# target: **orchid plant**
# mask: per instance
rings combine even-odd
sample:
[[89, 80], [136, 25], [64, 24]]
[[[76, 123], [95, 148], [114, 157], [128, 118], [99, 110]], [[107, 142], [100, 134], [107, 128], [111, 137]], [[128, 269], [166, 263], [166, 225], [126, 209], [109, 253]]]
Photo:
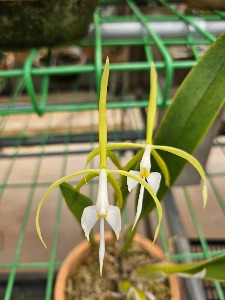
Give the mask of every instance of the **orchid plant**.
[[[205, 207], [207, 200], [207, 192], [206, 177], [203, 169], [200, 163], [193, 156], [182, 150], [174, 147], [154, 145], [153, 140], [153, 132], [156, 115], [156, 99], [157, 75], [153, 62], [151, 68], [150, 85], [151, 87], [149, 101], [147, 116], [146, 139], [144, 144], [134, 143], [107, 143], [107, 150], [109, 151], [119, 149], [141, 148], [142, 150], [139, 151], [136, 156], [132, 158], [125, 168], [125, 171], [138, 160], [141, 153], [142, 157], [140, 163], [140, 171], [132, 170], [128, 172], [137, 178], [127, 177], [127, 184], [129, 192], [135, 188], [138, 183], [137, 177], [143, 180], [147, 180], [148, 185], [153, 189], [155, 196], [158, 191], [161, 179], [161, 174], [157, 172], [150, 172], [151, 166], [151, 152], [160, 168], [165, 178], [165, 182], [168, 187], [170, 184], [170, 178], [168, 168], [165, 162], [156, 150], [160, 150], [172, 153], [186, 160], [193, 165], [193, 167], [197, 170], [203, 181], [203, 188], [202, 192], [203, 198], [203, 207]], [[142, 183], [140, 190], [139, 199], [138, 197], [137, 208], [134, 223], [132, 230], [134, 229], [141, 215], [144, 192], [144, 186]], [[97, 155], [100, 153], [100, 146], [92, 150], [87, 157], [87, 164]], [[161, 209], [159, 213], [161, 221]], [[158, 226], [156, 232], [158, 233]]]
[[[129, 142], [107, 143], [107, 126], [106, 105], [107, 91], [109, 72], [109, 60], [107, 58], [101, 81], [101, 86], [99, 102], [99, 146], [92, 150], [87, 157], [86, 163], [86, 167], [96, 155], [100, 156], [99, 168], [95, 169], [85, 169], [61, 178], [53, 183], [44, 194], [38, 206], [36, 217], [36, 226], [38, 234], [45, 247], [47, 247], [43, 239], [40, 227], [39, 220], [41, 209], [48, 196], [59, 185], [65, 198], [65, 201], [69, 192], [76, 196], [76, 202], [79, 202], [80, 207], [72, 211], [80, 223], [86, 238], [92, 242], [92, 229], [99, 219], [100, 227], [99, 260], [100, 266], [100, 274], [102, 275], [104, 257], [105, 253], [104, 226], [105, 221], [109, 224], [118, 239], [121, 231], [121, 211], [124, 206], [125, 198], [120, 190], [124, 188], [113, 175], [125, 176], [127, 188], [129, 192], [140, 183], [140, 190], [137, 201], [137, 207], [134, 222], [132, 228], [133, 232], [142, 216], [144, 189], [151, 195], [146, 201], [150, 202], [153, 200], [158, 213], [158, 224], [155, 231], [154, 238], [154, 242], [156, 240], [159, 230], [162, 217], [162, 210], [160, 202], [156, 195], [160, 186], [162, 180], [160, 172], [151, 172], [151, 154], [159, 166], [165, 180], [165, 184], [169, 187], [171, 183], [170, 173], [166, 162], [158, 152], [159, 150], [171, 153], [191, 163], [200, 175], [203, 181], [203, 206], [205, 207], [207, 199], [207, 190], [205, 174], [201, 165], [193, 156], [178, 148], [166, 145], [154, 145], [153, 132], [156, 115], [156, 97], [157, 75], [153, 62], [151, 68], [150, 83], [151, 87], [147, 114], [146, 139], [144, 143], [133, 143]], [[221, 270], [220, 266], [225, 265], [225, 254], [202, 262], [175, 265], [171, 264], [155, 264], [137, 269], [134, 273], [138, 276], [143, 277], [150, 277], [154, 274], [159, 274], [166, 275], [174, 273], [189, 275], [194, 275], [211, 279], [225, 280], [225, 274]], [[99, 182], [96, 205], [91, 200], [80, 193], [82, 186], [97, 176], [99, 177]], [[140, 148], [139, 152], [127, 163], [125, 167], [121, 166], [119, 160], [113, 150], [124, 149], [133, 149]], [[109, 181], [115, 193], [116, 203], [113, 205], [109, 203], [107, 186]], [[221, 97], [217, 97], [218, 105], [211, 109], [211, 122], [224, 102]], [[65, 182], [79, 176], [83, 176], [74, 188]], [[111, 159], [119, 169], [109, 169], [107, 163], [107, 156]], [[219, 44], [219, 51], [223, 53], [225, 41], [225, 34], [222, 46]], [[132, 167], [139, 162], [139, 170]], [[130, 294], [138, 292], [131, 287]], [[208, 61], [210, 54], [214, 60], [216, 55], [209, 53]], [[204, 131], [208, 124], [201, 130]], [[218, 80], [219, 77], [214, 77]]]
[[[137, 176], [135, 172], [128, 172], [124, 170], [110, 170], [107, 166], [107, 128], [106, 105], [107, 90], [109, 73], [109, 61], [107, 57], [104, 71], [102, 76], [99, 106], [99, 145], [100, 163], [98, 169], [87, 169], [66, 176], [58, 180], [51, 185], [42, 198], [37, 209], [36, 220], [36, 226], [38, 234], [45, 247], [47, 247], [43, 239], [39, 223], [39, 218], [42, 207], [48, 195], [59, 185], [66, 181], [81, 175], [85, 175], [77, 185], [76, 190], [79, 191], [82, 186], [93, 178], [99, 175], [99, 183], [97, 200], [95, 205], [88, 206], [85, 208], [81, 217], [81, 225], [84, 231], [86, 237], [89, 241], [89, 236], [92, 229], [98, 220], [100, 221], [100, 240], [99, 251], [100, 273], [102, 274], [103, 263], [105, 252], [104, 229], [104, 221], [106, 220], [113, 230], [118, 240], [121, 229], [121, 218], [120, 211], [123, 201], [119, 185], [112, 174], [117, 174], [128, 177], [132, 182], [135, 181], [143, 186], [150, 194], [155, 202], [158, 211], [159, 221], [155, 234], [154, 240], [156, 239], [162, 217], [162, 211], [160, 203], [155, 194], [154, 188], [151, 185], [147, 184], [145, 180], [138, 176]], [[108, 200], [107, 183], [107, 179], [110, 182], [115, 192], [117, 199], [116, 205], [110, 205]]]

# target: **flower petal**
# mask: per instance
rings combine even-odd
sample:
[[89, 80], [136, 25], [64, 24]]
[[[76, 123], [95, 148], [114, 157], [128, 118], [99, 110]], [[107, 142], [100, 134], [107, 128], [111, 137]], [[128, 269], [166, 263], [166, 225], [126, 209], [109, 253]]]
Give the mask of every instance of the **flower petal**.
[[132, 228], [132, 231], [136, 225], [137, 222], [141, 214], [142, 208], [143, 199], [144, 191], [144, 187], [142, 184], [141, 186], [138, 200], [136, 213], [135, 218], [134, 224]]
[[[127, 184], [129, 193], [131, 191], [137, 186], [138, 182], [133, 179], [129, 177], [127, 177]], [[140, 177], [140, 173], [141, 172], [137, 171], [130, 170], [129, 173], [138, 177]]]
[[121, 218], [120, 209], [116, 206], [110, 205], [108, 210], [107, 217], [105, 218], [108, 223], [112, 228], [116, 235], [116, 236], [118, 240], [119, 236], [121, 229]]
[[100, 219], [100, 238], [99, 253], [99, 257], [100, 269], [100, 273], [102, 277], [102, 271], [104, 258], [105, 252], [105, 248], [104, 231], [104, 219], [102, 216]]
[[84, 231], [86, 237], [89, 241], [89, 235], [91, 230], [94, 226], [98, 219], [97, 215], [96, 206], [97, 205], [92, 205], [94, 206], [89, 206], [84, 209], [81, 219], [81, 225]]
[[147, 181], [152, 188], [155, 193], [156, 194], [159, 188], [161, 179], [161, 174], [157, 172], [153, 172], [149, 174], [151, 175], [147, 178]]

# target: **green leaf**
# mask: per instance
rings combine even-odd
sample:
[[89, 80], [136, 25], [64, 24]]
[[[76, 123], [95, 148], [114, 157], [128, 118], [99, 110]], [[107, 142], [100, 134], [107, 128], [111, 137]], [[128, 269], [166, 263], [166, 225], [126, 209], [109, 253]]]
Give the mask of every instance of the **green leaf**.
[[[218, 114], [224, 103], [225, 97], [225, 86], [224, 82], [225, 74], [225, 34], [223, 34], [209, 49], [190, 72], [178, 90], [174, 98], [172, 103], [162, 121], [154, 139], [154, 145], [159, 145], [170, 146], [178, 148], [192, 154], [195, 150]], [[161, 152], [160, 155], [166, 164], [170, 174], [170, 183], [173, 184], [185, 165], [186, 161], [172, 154]], [[153, 201], [149, 201], [149, 196], [145, 191], [142, 216], [147, 215], [155, 206]], [[158, 198], [162, 199], [169, 189], [163, 180], [158, 193]], [[153, 159], [152, 164], [152, 170], [159, 170], [157, 164]]]
[[160, 264], [153, 264], [137, 268], [136, 275], [142, 277], [147, 278], [151, 278], [154, 276], [151, 274], [163, 274], [168, 275], [172, 274], [189, 275], [196, 277], [204, 278], [210, 280], [225, 281], [225, 254], [200, 262], [187, 263], [179, 264], [166, 264], [168, 263], [163, 264], [159, 263]]
[[60, 188], [67, 205], [69, 209], [72, 213], [76, 219], [79, 223], [81, 222], [81, 218], [83, 211], [85, 207], [93, 205], [93, 203], [91, 199], [75, 190], [75, 188], [71, 185], [65, 182], [61, 184], [60, 183]]

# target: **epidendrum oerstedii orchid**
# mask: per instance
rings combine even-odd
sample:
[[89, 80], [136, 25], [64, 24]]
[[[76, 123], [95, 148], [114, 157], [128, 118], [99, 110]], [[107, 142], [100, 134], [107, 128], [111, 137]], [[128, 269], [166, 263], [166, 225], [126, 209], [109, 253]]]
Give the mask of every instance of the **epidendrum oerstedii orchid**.
[[[45, 193], [40, 202], [37, 210], [36, 219], [36, 226], [38, 234], [45, 247], [47, 247], [42, 237], [39, 220], [41, 209], [47, 197], [57, 186], [66, 181], [81, 175], [85, 175], [76, 186], [76, 190], [79, 191], [81, 187], [95, 176], [99, 176], [99, 184], [96, 205], [89, 206], [84, 209], [81, 219], [81, 225], [84, 231], [86, 238], [89, 239], [89, 233], [99, 219], [100, 221], [100, 243], [99, 250], [100, 272], [102, 275], [102, 270], [105, 251], [104, 230], [104, 220], [106, 220], [113, 230], [118, 238], [121, 230], [121, 223], [120, 208], [123, 202], [120, 187], [116, 180], [112, 174], [117, 174], [125, 176], [131, 180], [135, 181], [148, 190], [150, 194], [155, 202], [158, 212], [159, 222], [155, 232], [154, 241], [158, 234], [160, 224], [162, 217], [162, 211], [160, 203], [155, 194], [155, 188], [153, 188], [143, 179], [134, 173], [123, 170], [109, 170], [107, 167], [107, 128], [106, 105], [107, 90], [109, 73], [109, 62], [107, 58], [101, 81], [101, 85], [99, 105], [99, 142], [100, 164], [99, 169], [87, 169], [71, 174], [59, 179], [51, 185]], [[116, 206], [110, 205], [108, 200], [107, 185], [107, 179], [109, 180], [115, 192], [117, 199]]]
[[[150, 145], [146, 145], [142, 159], [140, 163], [140, 172], [138, 171], [131, 170], [130, 173], [135, 175], [141, 178], [145, 179], [152, 188], [156, 195], [159, 188], [161, 179], [161, 174], [157, 172], [150, 172], [151, 164], [150, 157], [151, 153], [151, 149]], [[144, 187], [142, 184], [140, 188], [140, 193], [138, 199], [136, 213], [134, 223], [132, 230], [133, 230], [136, 225], [136, 224], [139, 219], [142, 209], [142, 205], [144, 193]], [[129, 192], [135, 188], [138, 183], [137, 181], [132, 179], [128, 177], [127, 179], [127, 183]]]
[[[205, 207], [207, 199], [207, 190], [205, 173], [197, 159], [196, 159], [191, 155], [184, 151], [180, 149], [168, 146], [154, 145], [153, 142], [153, 131], [155, 122], [156, 114], [156, 101], [157, 79], [157, 75], [153, 62], [151, 68], [150, 84], [151, 86], [150, 93], [147, 116], [146, 137], [145, 144], [135, 143], [107, 143], [107, 149], [108, 151], [112, 150], [130, 148], [140, 148], [144, 150], [142, 158], [140, 164], [140, 171], [130, 170], [129, 173], [144, 180], [146, 179], [149, 185], [153, 190], [156, 195], [159, 188], [161, 177], [160, 173], [154, 172], [150, 173], [151, 163], [150, 155], [153, 155], [161, 170], [165, 178], [165, 182], [168, 187], [170, 185], [170, 181], [169, 172], [167, 166], [164, 161], [161, 157], [156, 150], [160, 150], [172, 153], [186, 160], [194, 166], [200, 175], [204, 183], [202, 192], [203, 198], [203, 207]], [[136, 225], [138, 221], [141, 214], [143, 198], [144, 194], [144, 186], [142, 183], [140, 190], [137, 206], [137, 209], [133, 229]], [[138, 183], [136, 178], [127, 177], [127, 182], [128, 190], [131, 191]], [[87, 165], [99, 152], [99, 147], [95, 147], [89, 154], [87, 158]], [[140, 152], [139, 151], [132, 160], [135, 161], [138, 157]], [[128, 164], [133, 165], [129, 163]]]

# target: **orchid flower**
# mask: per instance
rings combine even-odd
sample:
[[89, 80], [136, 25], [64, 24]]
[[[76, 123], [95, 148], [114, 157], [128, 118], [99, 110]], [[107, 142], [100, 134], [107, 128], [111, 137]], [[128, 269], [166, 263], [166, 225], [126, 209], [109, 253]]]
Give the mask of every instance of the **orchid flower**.
[[[107, 58], [101, 81], [101, 85], [99, 105], [99, 142], [100, 164], [99, 169], [86, 169], [66, 176], [54, 182], [48, 189], [43, 196], [39, 204], [36, 215], [36, 227], [39, 237], [46, 248], [47, 248], [42, 236], [39, 221], [41, 209], [48, 195], [57, 187], [62, 183], [68, 180], [72, 179], [81, 175], [85, 175], [79, 182], [75, 188], [79, 192], [82, 186], [93, 178], [99, 175], [99, 185], [97, 199], [95, 205], [87, 206], [84, 210], [81, 219], [81, 225], [84, 231], [86, 237], [89, 241], [90, 232], [98, 220], [100, 221], [100, 239], [99, 252], [100, 272], [102, 275], [102, 271], [105, 251], [104, 230], [104, 219], [110, 225], [118, 240], [121, 229], [121, 222], [120, 209], [123, 203], [121, 191], [119, 185], [113, 175], [114, 174], [121, 175], [136, 181], [147, 189], [155, 202], [158, 211], [159, 223], [156, 229], [154, 240], [157, 237], [162, 216], [162, 210], [159, 202], [152, 187], [144, 180], [138, 176], [135, 175], [124, 170], [109, 170], [107, 167], [107, 128], [106, 105], [107, 88], [109, 72], [109, 62]], [[108, 200], [107, 185], [107, 179], [110, 182], [115, 192], [117, 200], [116, 206], [110, 205]]]
[[111, 227], [115, 233], [118, 240], [121, 229], [121, 221], [120, 210], [117, 206], [109, 205], [107, 187], [107, 174], [105, 169], [101, 169], [99, 176], [99, 186], [97, 200], [96, 205], [89, 206], [84, 209], [81, 220], [81, 225], [85, 233], [86, 238], [89, 240], [89, 234], [91, 230], [94, 226], [98, 219], [100, 220], [100, 246], [99, 250], [100, 272], [102, 276], [102, 270], [105, 251], [104, 230], [104, 218]]
[[[150, 83], [151, 87], [148, 108], [147, 118], [146, 135], [146, 139], [145, 144], [137, 143], [107, 143], [107, 150], [109, 151], [119, 149], [134, 148], [138, 148], [142, 149], [143, 153], [140, 165], [140, 172], [132, 170], [128, 173], [140, 178], [146, 179], [149, 185], [155, 194], [157, 193], [159, 186], [161, 178], [160, 174], [155, 172], [150, 174], [150, 158], [151, 152], [154, 157], [160, 168], [164, 176], [166, 185], [170, 187], [170, 178], [168, 169], [166, 164], [162, 158], [156, 150], [160, 150], [172, 153], [188, 161], [198, 172], [202, 179], [204, 184], [202, 192], [203, 198], [203, 207], [205, 207], [207, 200], [207, 194], [206, 177], [203, 169], [200, 163], [193, 156], [182, 150], [174, 147], [157, 145], [153, 145], [153, 132], [156, 114], [156, 98], [157, 76], [155, 68], [152, 62], [151, 69]], [[140, 216], [141, 212], [144, 193], [144, 189], [142, 184], [140, 191], [135, 219], [133, 229], [136, 224]], [[99, 147], [95, 147], [89, 154], [87, 158], [86, 165], [97, 155], [99, 154]], [[136, 162], [142, 153], [139, 151], [124, 168], [126, 171], [130, 169], [134, 162]], [[132, 180], [128, 177], [127, 183], [129, 192], [136, 186], [137, 179]]]
[[[154, 172], [150, 173], [151, 164], [150, 157], [151, 153], [151, 149], [150, 145], [146, 145], [144, 153], [142, 159], [140, 163], [140, 172], [131, 170], [129, 171], [130, 173], [142, 178], [146, 180], [153, 190], [156, 195], [159, 188], [159, 187], [161, 179], [161, 174], [157, 172]], [[145, 186], [141, 185], [140, 190], [139, 199], [138, 197], [137, 207], [134, 224], [132, 230], [133, 230], [140, 216], [142, 210], [142, 206], [144, 191], [144, 187]], [[127, 179], [127, 183], [129, 192], [133, 190], [136, 186], [138, 184], [137, 181], [132, 179], [128, 177]]]

